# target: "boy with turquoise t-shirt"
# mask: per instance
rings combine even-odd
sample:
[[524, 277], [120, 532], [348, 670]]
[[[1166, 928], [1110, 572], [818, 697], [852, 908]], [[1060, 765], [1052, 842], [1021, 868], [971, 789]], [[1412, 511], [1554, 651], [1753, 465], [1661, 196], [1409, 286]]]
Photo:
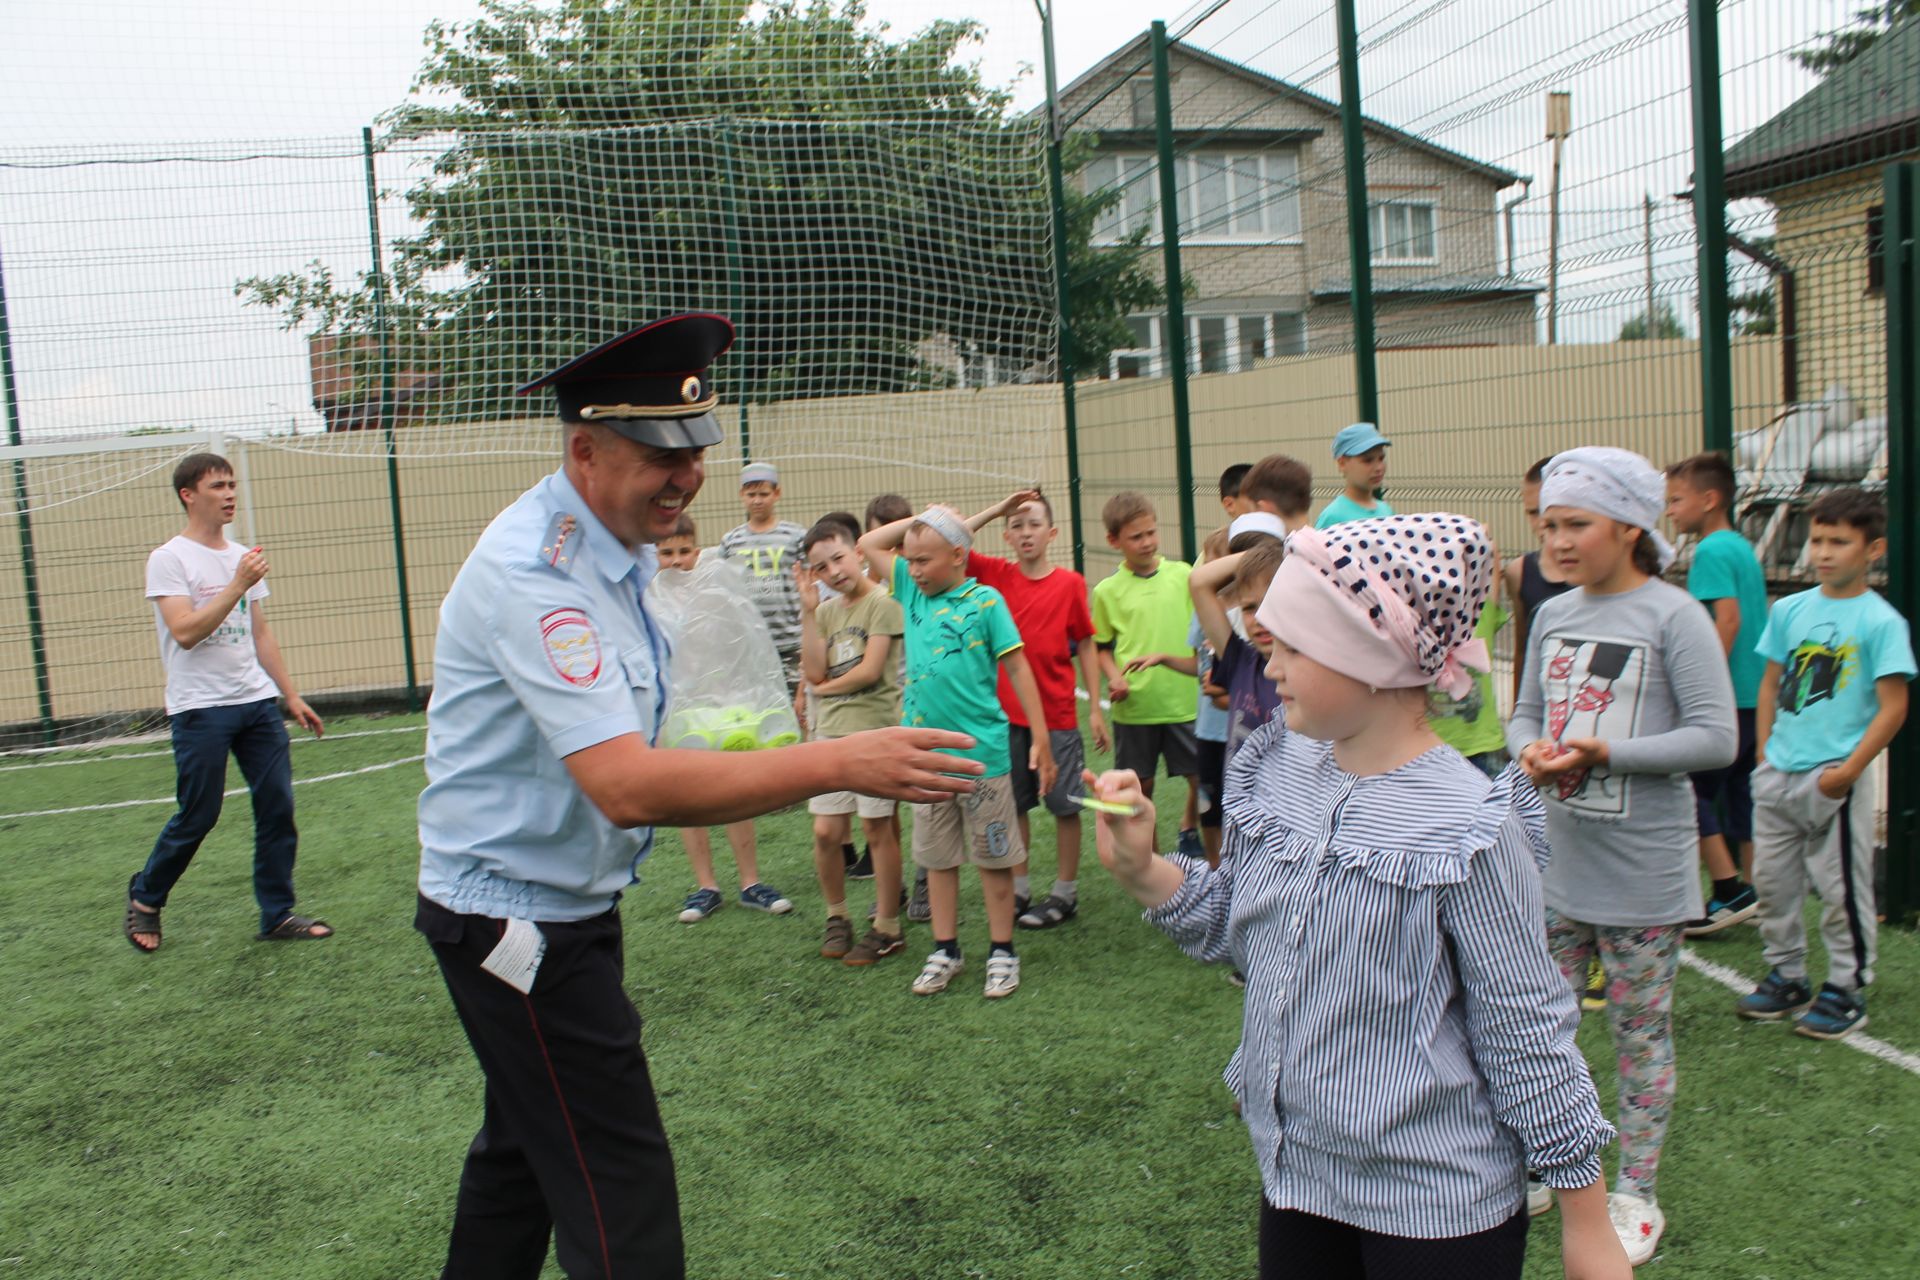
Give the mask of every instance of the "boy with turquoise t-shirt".
[[1750, 781], [1755, 761], [1755, 713], [1765, 662], [1755, 648], [1765, 627], [1768, 603], [1764, 575], [1753, 547], [1731, 526], [1730, 515], [1735, 493], [1735, 472], [1724, 455], [1706, 451], [1667, 468], [1667, 515], [1679, 532], [1698, 537], [1685, 584], [1689, 592], [1708, 609], [1728, 660], [1737, 713], [1738, 752], [1730, 767], [1692, 775], [1700, 837], [1700, 857], [1714, 883], [1703, 916], [1685, 926], [1686, 937], [1704, 937], [1749, 920], [1758, 909], [1757, 895], [1740, 873], [1751, 875], [1752, 803]]
[[[1777, 1021], [1805, 1008], [1795, 1030], [1812, 1038], [1837, 1039], [1867, 1024], [1862, 988], [1872, 981], [1878, 928], [1873, 879], [1875, 803], [1868, 768], [1902, 727], [1908, 706], [1908, 681], [1917, 673], [1906, 620], [1866, 584], [1868, 566], [1885, 553], [1885, 510], [1878, 499], [1856, 488], [1826, 493], [1811, 506], [1808, 554], [1821, 585], [1775, 603], [1757, 648], [1766, 661], [1756, 718], [1763, 751], [1753, 777], [1756, 886], [1759, 898], [1759, 925], [1770, 973], [1737, 1007], [1743, 1018]], [[1816, 997], [1808, 985], [1803, 901], [1810, 886], [1822, 898], [1821, 933], [1828, 955], [1828, 976]]]
[[1380, 496], [1387, 469], [1387, 450], [1390, 444], [1373, 423], [1354, 423], [1340, 430], [1333, 439], [1333, 453], [1344, 482], [1343, 491], [1323, 509], [1314, 522], [1316, 528], [1323, 529], [1348, 521], [1395, 515], [1391, 506]]
[[[981, 762], [985, 769], [973, 791], [948, 803], [913, 806], [913, 861], [928, 870], [928, 896], [936, 945], [911, 990], [920, 996], [943, 992], [963, 967], [958, 934], [958, 868], [969, 860], [979, 869], [991, 937], [984, 996], [1001, 999], [1018, 989], [1021, 971], [1012, 941], [1015, 915], [1013, 867], [1025, 861], [1012, 789], [1008, 718], [998, 697], [998, 672], [1004, 666], [1018, 703], [1031, 724], [1046, 724], [1037, 686], [1010, 609], [997, 591], [965, 576], [965, 563], [973, 538], [965, 520], [949, 508], [935, 506], [915, 517], [897, 520], [863, 535], [858, 548], [876, 572], [888, 580], [905, 617], [905, 670], [902, 683], [902, 724], [910, 726], [941, 726], [972, 736], [976, 744], [956, 754]], [[1052, 789], [1058, 773], [1046, 734], [1035, 734], [1028, 759], [1043, 794]]]

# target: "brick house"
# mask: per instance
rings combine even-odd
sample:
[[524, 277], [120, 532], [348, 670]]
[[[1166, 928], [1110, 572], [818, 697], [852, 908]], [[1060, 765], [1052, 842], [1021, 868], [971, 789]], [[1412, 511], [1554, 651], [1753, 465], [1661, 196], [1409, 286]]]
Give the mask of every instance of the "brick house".
[[[1189, 359], [1194, 372], [1236, 371], [1266, 357], [1340, 349], [1351, 343], [1350, 276], [1339, 105], [1283, 81], [1184, 44], [1170, 50], [1176, 162], [1182, 214], [1182, 268], [1197, 288], [1186, 302]], [[1365, 123], [1377, 345], [1383, 348], [1531, 344], [1536, 340], [1535, 296], [1543, 286], [1508, 276], [1500, 269], [1498, 192], [1523, 181], [1519, 176], [1370, 119]], [[1095, 231], [1095, 242], [1111, 241], [1144, 224], [1157, 245], [1159, 223], [1154, 104], [1146, 34], [1116, 50], [1060, 92], [1062, 114], [1098, 136], [1098, 150], [1077, 175], [1085, 190], [1121, 186], [1123, 197]], [[1164, 373], [1164, 314], [1133, 317], [1136, 347], [1113, 355], [1105, 376], [1124, 378]]]
[[1793, 273], [1797, 306], [1796, 372], [1803, 400], [1835, 384], [1845, 388], [1862, 413], [1885, 413], [1887, 359], [1881, 249], [1883, 166], [1896, 161], [1920, 159], [1920, 19], [1896, 23], [1873, 45], [1739, 141], [1724, 154], [1727, 199], [1759, 197], [1774, 206], [1775, 254]]

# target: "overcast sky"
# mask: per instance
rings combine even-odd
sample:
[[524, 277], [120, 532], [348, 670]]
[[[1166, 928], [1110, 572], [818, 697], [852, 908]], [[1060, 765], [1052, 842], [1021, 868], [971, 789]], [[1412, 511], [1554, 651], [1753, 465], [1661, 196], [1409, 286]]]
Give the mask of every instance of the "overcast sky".
[[[406, 97], [430, 19], [465, 20], [478, 10], [465, 0], [66, 0], [7, 0], [0, 62], [0, 243], [28, 438], [110, 429], [116, 422], [251, 431], [318, 426], [309, 404], [303, 341], [230, 296], [234, 279], [326, 259], [348, 277], [367, 262], [357, 149], [359, 128]], [[1610, 297], [1611, 282], [1638, 273], [1640, 196], [1659, 199], [1660, 273], [1685, 298], [1687, 209], [1670, 201], [1691, 172], [1683, 0], [1360, 0], [1367, 113], [1537, 179], [1519, 233], [1524, 274], [1545, 238], [1543, 96], [1550, 87], [1574, 91], [1576, 137], [1569, 143], [1565, 189], [1569, 241], [1583, 246], [1562, 286], [1597, 299], [1570, 320], [1578, 339], [1608, 338], [1635, 301]], [[1860, 0], [1723, 0], [1725, 115], [1730, 140], [1768, 118], [1814, 83], [1781, 53], [1844, 21]], [[1235, 0], [1193, 32], [1194, 43], [1334, 98], [1332, 5], [1316, 0]], [[868, 13], [901, 34], [964, 11], [989, 29], [976, 55], [989, 82], [1011, 85], [1022, 107], [1041, 101], [1039, 24], [1030, 0], [872, 0]], [[1185, 11], [1171, 0], [1057, 0], [1056, 41], [1063, 84], [1160, 17], [1177, 27]], [[168, 155], [195, 155], [193, 163], [153, 163]], [[243, 154], [287, 157], [232, 163]]]

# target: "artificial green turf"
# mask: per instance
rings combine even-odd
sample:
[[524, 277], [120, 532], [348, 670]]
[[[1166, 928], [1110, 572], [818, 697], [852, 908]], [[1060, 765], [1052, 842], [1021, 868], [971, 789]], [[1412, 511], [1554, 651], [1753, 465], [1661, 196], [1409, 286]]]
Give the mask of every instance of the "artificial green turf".
[[[907, 991], [929, 936], [915, 927], [907, 954], [860, 972], [817, 958], [820, 895], [811, 878], [807, 818], [795, 811], [762, 822], [762, 868], [799, 908], [775, 919], [731, 905], [697, 927], [674, 920], [690, 881], [675, 839], [666, 836], [624, 905], [630, 981], [677, 1160], [692, 1274], [699, 1277], [1092, 1277], [1239, 1278], [1253, 1273], [1256, 1167], [1218, 1074], [1238, 1034], [1239, 995], [1220, 971], [1192, 964], [1137, 917], [1087, 851], [1079, 919], [1051, 933], [1022, 933], [1023, 988], [1006, 1002], [980, 999], [986, 930], [975, 884], [962, 903], [970, 968], [947, 995], [923, 1000]], [[7, 1012], [0, 1042], [0, 1275], [27, 1277], [394, 1277], [438, 1274], [460, 1161], [480, 1114], [480, 1079], [425, 944], [412, 930], [417, 763], [298, 789], [301, 906], [341, 928], [334, 942], [255, 944], [246, 801], [237, 798], [168, 906], [164, 950], [142, 957], [118, 936], [125, 885], [169, 811], [166, 805], [0, 821], [0, 998]], [[1920, 1160], [1920, 1078], [1851, 1049], [1736, 1020], [1724, 988], [1683, 971], [1678, 1000], [1680, 1092], [1660, 1185], [1671, 1228], [1654, 1273], [1698, 1278], [1913, 1277]], [[0, 772], [0, 814], [168, 795], [172, 764], [152, 746], [102, 750], [103, 762]], [[1868, 1033], [1920, 1052], [1920, 941], [1888, 930]], [[296, 775], [310, 778], [418, 753], [421, 736], [406, 732], [296, 746]], [[1744, 927], [1698, 952], [1757, 977], [1758, 940]], [[1537, 1220], [1528, 1276], [1559, 1275], [1556, 1218]], [[1611, 1111], [1611, 1053], [1596, 1015], [1581, 1035]], [[399, 718], [340, 721], [334, 732], [418, 725]], [[732, 864], [715, 832], [723, 882]]]

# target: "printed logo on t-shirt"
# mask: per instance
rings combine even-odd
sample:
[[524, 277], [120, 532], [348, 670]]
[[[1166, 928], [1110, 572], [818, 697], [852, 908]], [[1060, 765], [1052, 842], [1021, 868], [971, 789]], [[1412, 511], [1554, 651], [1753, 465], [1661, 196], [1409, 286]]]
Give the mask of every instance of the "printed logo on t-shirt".
[[[203, 646], [208, 644], [237, 646], [251, 643], [251, 630], [248, 596], [243, 593], [237, 604], [224, 618], [211, 635], [201, 642]], [[221, 594], [227, 584], [191, 584], [189, 589], [196, 610]]]
[[751, 576], [755, 578], [777, 578], [782, 576], [782, 567], [789, 548], [784, 546], [757, 546], [742, 549], [739, 554]]
[[1779, 710], [1784, 714], [1796, 714], [1821, 702], [1832, 700], [1839, 691], [1847, 688], [1860, 673], [1860, 646], [1854, 638], [1841, 639], [1838, 627], [1831, 623], [1821, 623], [1814, 627], [1812, 633], [1792, 651], [1781, 675], [1778, 687]]
[[[1617, 740], [1635, 736], [1646, 681], [1647, 647], [1624, 640], [1560, 635], [1549, 638], [1544, 654], [1547, 737], [1557, 744], [1577, 739]], [[1602, 768], [1573, 770], [1554, 778], [1551, 796], [1575, 811], [1597, 817], [1625, 819], [1630, 815], [1630, 779]]]
[[834, 633], [828, 642], [827, 671], [829, 679], [836, 679], [853, 670], [865, 657], [869, 636], [866, 628], [849, 624]]

